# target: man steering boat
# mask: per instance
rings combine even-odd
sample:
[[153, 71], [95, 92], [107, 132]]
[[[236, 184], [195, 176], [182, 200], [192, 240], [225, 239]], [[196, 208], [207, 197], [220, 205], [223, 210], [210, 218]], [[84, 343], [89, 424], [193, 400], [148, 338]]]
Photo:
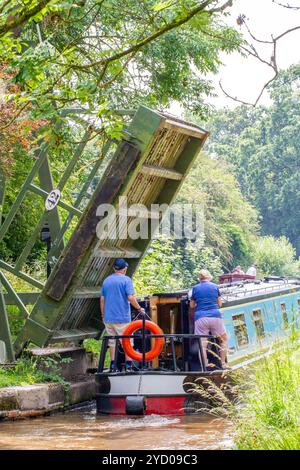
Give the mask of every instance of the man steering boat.
[[[122, 335], [124, 331], [131, 321], [131, 316], [130, 305], [139, 312], [144, 312], [144, 310], [137, 301], [134, 295], [134, 287], [131, 278], [126, 275], [128, 264], [124, 259], [119, 258], [115, 260], [113, 265], [114, 273], [109, 276], [104, 280], [101, 291], [100, 304], [101, 312], [107, 335], [110, 336], [115, 336]], [[115, 354], [115, 340], [109, 339], [109, 345], [111, 362], [110, 366], [110, 370], [114, 370], [115, 366], [114, 362]], [[130, 357], [126, 356], [125, 359], [125, 370], [129, 372], [132, 368], [132, 362]]]

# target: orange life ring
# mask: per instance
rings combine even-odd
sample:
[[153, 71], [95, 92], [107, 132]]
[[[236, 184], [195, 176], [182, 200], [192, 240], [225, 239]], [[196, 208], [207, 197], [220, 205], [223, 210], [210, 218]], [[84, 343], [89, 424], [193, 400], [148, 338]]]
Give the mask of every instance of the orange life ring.
[[[122, 343], [123, 349], [126, 355], [132, 359], [140, 362], [143, 358], [143, 354], [134, 350], [130, 342], [130, 338], [123, 338]], [[159, 356], [162, 351], [164, 344], [164, 338], [155, 338], [154, 344], [153, 348], [149, 351], [145, 353], [145, 360], [150, 361]], [[137, 320], [130, 323], [123, 332], [123, 336], [132, 335], [136, 331], [142, 328], [143, 322], [142, 320]], [[158, 325], [153, 322], [146, 320], [145, 325], [146, 330], [150, 330], [152, 334], [162, 335], [164, 334], [162, 330]]]

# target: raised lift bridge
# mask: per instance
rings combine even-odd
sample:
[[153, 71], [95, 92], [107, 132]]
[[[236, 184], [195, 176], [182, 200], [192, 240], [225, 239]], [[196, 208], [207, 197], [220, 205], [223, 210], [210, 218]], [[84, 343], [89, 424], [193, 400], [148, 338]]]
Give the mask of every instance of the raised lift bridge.
[[[126, 137], [119, 142], [100, 179], [95, 185], [95, 177], [102, 163], [102, 159], [96, 159], [87, 174], [72, 203], [64, 199], [64, 189], [84, 149], [85, 143], [79, 144], [73, 157], [68, 162], [59, 182], [54, 186], [47, 142], [42, 146], [32, 168], [0, 226], [0, 242], [8, 238], [10, 227], [22, 205], [24, 198], [30, 193], [41, 199], [41, 213], [18, 259], [13, 264], [0, 257], [0, 361], [12, 361], [30, 341], [40, 347], [65, 341], [77, 343], [88, 337], [96, 337], [102, 329], [99, 312], [99, 294], [102, 281], [111, 271], [113, 262], [116, 257], [130, 258], [129, 276], [134, 273], [151, 240], [151, 230], [147, 239], [133, 240], [127, 237], [116, 239], [104, 237], [100, 240], [96, 228], [102, 216], [96, 216], [98, 205], [105, 203], [113, 204], [117, 209], [120, 196], [126, 196], [128, 205], [143, 204], [150, 209], [151, 204], [171, 204], [196, 157], [209, 134], [199, 127], [168, 115], [140, 106], [126, 129]], [[51, 246], [48, 251], [48, 264], [51, 263], [51, 273], [45, 284], [25, 269], [26, 262], [43, 227], [46, 241], [51, 234]], [[6, 305], [15, 304], [26, 319], [23, 328], [13, 344], [11, 338]], [[32, 292], [20, 293], [12, 283], [11, 278], [24, 281], [32, 287]], [[5, 204], [4, 178], [1, 177], [0, 208]], [[149, 212], [143, 215], [145, 224], [150, 225]], [[72, 228], [72, 235], [66, 243], [66, 232]], [[110, 144], [106, 144], [105, 152], [108, 156]], [[89, 202], [81, 209], [88, 194]], [[89, 128], [83, 140], [88, 141]]]

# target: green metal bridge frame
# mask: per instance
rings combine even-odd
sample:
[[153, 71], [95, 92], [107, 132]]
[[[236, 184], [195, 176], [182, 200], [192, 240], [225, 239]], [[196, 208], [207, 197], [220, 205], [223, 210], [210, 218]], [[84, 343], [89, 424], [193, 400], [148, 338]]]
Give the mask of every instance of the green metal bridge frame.
[[[30, 341], [42, 348], [51, 343], [73, 342], [77, 343], [88, 337], [96, 337], [103, 327], [99, 318], [99, 294], [102, 281], [110, 272], [114, 259], [120, 256], [130, 259], [130, 276], [134, 273], [151, 240], [121, 240], [100, 242], [96, 234], [96, 227], [100, 219], [96, 215], [97, 207], [103, 203], [110, 203], [117, 207], [120, 196], [127, 196], [130, 203], [141, 203], [149, 206], [153, 203], [171, 203], [176, 195], [196, 156], [204, 145], [208, 133], [199, 127], [165, 114], [153, 111], [141, 105], [126, 130], [125, 136], [119, 143], [99, 182], [92, 191], [91, 185], [103, 162], [103, 158], [97, 159], [90, 168], [85, 180], [72, 204], [63, 200], [64, 189], [79, 159], [84, 151], [91, 132], [90, 125], [85, 131], [82, 140], [66, 167], [58, 184], [54, 187], [49, 155], [49, 145], [46, 141], [41, 145], [32, 168], [5, 218], [1, 216], [5, 202], [5, 178], [0, 174], [0, 242], [9, 233], [9, 229], [27, 194], [32, 193], [46, 201], [53, 190], [59, 190], [62, 196], [55, 207], [42, 213], [19, 257], [13, 265], [0, 257], [0, 362], [13, 362]], [[52, 264], [52, 271], [45, 284], [23, 269], [46, 221], [49, 225], [52, 243], [47, 262]], [[7, 305], [15, 304], [26, 320], [21, 332], [13, 344], [8, 320]], [[16, 291], [5, 273], [13, 275], [32, 286], [32, 292], [22, 293]], [[70, 109], [62, 112], [75, 121], [85, 110]], [[67, 244], [64, 237], [75, 216], [79, 220]], [[111, 151], [112, 142], [108, 142], [104, 147], [102, 156]], [[68, 214], [62, 223], [59, 208], [66, 210]], [[88, 195], [89, 201], [84, 210], [80, 208]], [[34, 305], [30, 314], [27, 305]], [[151, 223], [145, 216], [145, 224]], [[39, 185], [34, 183], [38, 177]]]

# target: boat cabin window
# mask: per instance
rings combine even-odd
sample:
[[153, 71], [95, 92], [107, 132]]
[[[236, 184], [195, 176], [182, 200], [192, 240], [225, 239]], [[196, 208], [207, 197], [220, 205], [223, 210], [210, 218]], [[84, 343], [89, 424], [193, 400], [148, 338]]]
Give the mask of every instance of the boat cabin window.
[[238, 314], [232, 316], [233, 325], [234, 327], [234, 331], [238, 347], [244, 347], [248, 345], [249, 344], [249, 340], [248, 336], [247, 327], [245, 322], [245, 318], [244, 314]]
[[256, 334], [259, 339], [264, 338], [265, 335], [264, 326], [261, 309], [255, 309], [257, 310], [253, 310], [252, 315], [253, 313], [253, 319], [256, 332]]
[[280, 305], [282, 314], [283, 322], [284, 329], [285, 328], [287, 328], [289, 323], [288, 320], [287, 312], [286, 309], [286, 305], [285, 303], [281, 303]]

